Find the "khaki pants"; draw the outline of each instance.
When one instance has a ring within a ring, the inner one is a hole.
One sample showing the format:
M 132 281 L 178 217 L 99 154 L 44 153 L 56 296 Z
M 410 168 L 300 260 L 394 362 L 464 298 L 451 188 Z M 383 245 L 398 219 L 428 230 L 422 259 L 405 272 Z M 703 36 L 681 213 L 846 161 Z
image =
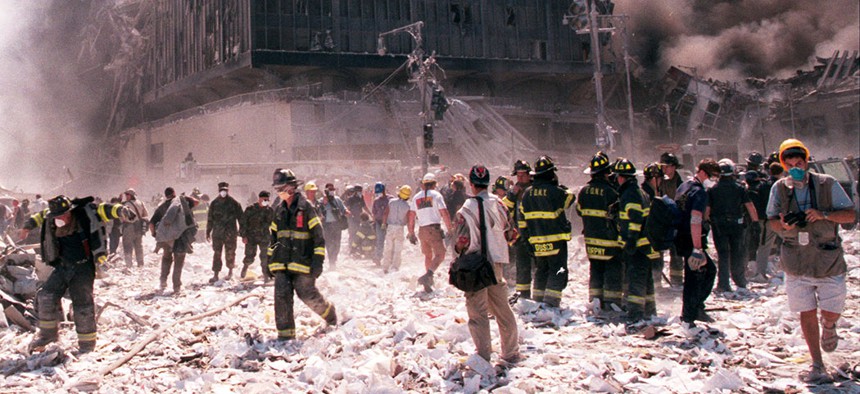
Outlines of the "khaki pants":
M 401 263 L 401 256 L 405 238 L 403 225 L 390 225 L 387 229 L 382 256 L 382 266 L 384 271 L 399 270 Z
M 421 245 L 421 251 L 425 258 L 425 268 L 435 272 L 444 259 L 446 250 L 443 239 L 441 225 L 437 224 L 419 227 L 418 235 Z
M 472 338 L 475 344 L 478 355 L 489 361 L 492 350 L 488 312 L 493 314 L 497 322 L 501 338 L 501 358 L 505 360 L 511 360 L 519 357 L 518 342 L 518 331 L 516 318 L 508 302 L 508 289 L 502 274 L 504 264 L 494 264 L 495 275 L 499 283 L 476 292 L 466 292 L 466 307 L 469 318 L 468 325 Z

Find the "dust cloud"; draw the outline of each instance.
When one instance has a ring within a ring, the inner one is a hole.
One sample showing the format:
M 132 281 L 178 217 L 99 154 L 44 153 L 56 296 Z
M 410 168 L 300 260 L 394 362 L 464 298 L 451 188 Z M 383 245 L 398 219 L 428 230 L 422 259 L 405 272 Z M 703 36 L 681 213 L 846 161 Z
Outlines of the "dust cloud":
M 94 151 L 100 148 L 88 137 L 98 124 L 96 120 L 102 95 L 92 84 L 84 81 L 86 71 L 80 69 L 76 62 L 80 40 L 79 29 L 82 13 L 76 12 L 75 8 L 83 8 L 79 2 L 33 0 L 24 2 L 0 1 L 0 70 L 0 185 L 6 188 L 29 193 L 64 193 L 62 185 L 73 177 L 83 176 L 82 172 L 93 170 L 86 160 L 95 156 Z
M 672 64 L 695 68 L 697 76 L 727 81 L 738 81 L 748 77 L 766 78 L 770 77 L 783 78 L 789 77 L 798 69 L 811 69 L 815 62 L 815 57 L 830 57 L 835 50 L 860 50 L 860 4 L 855 0 L 833 0 L 822 2 L 799 0 L 693 0 L 617 0 L 616 13 L 625 13 L 631 15 L 633 52 L 652 75 L 658 75 Z

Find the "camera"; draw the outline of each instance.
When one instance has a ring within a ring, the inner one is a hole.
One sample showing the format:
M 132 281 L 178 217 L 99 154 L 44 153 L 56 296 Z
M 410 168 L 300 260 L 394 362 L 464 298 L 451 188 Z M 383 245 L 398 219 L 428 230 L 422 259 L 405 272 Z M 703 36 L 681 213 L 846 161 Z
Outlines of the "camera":
M 789 213 L 784 216 L 784 220 L 787 224 L 791 225 L 795 225 L 800 228 L 806 227 L 807 223 L 807 217 L 806 213 L 802 211 L 795 212 Z

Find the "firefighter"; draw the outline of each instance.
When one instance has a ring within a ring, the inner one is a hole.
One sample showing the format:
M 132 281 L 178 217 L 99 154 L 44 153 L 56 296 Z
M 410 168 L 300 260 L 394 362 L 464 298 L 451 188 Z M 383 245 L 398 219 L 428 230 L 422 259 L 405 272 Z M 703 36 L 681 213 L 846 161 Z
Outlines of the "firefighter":
M 664 173 L 662 169 L 662 165 L 658 162 L 648 164 L 643 170 L 644 181 L 641 185 L 641 189 L 646 193 L 650 201 L 663 196 L 659 193 L 664 177 Z M 664 263 L 662 253 L 656 251 L 648 256 L 651 260 L 652 275 L 655 288 L 660 288 L 658 284 L 662 282 L 663 276 L 663 269 Z M 652 249 L 655 249 L 652 244 Z
M 627 321 L 634 322 L 644 319 L 646 315 L 654 312 L 654 283 L 650 268 L 651 264 L 651 258 L 654 253 L 647 238 L 642 230 L 649 213 L 650 201 L 637 183 L 635 166 L 628 159 L 622 158 L 614 164 L 613 171 L 617 176 L 619 199 L 618 225 L 625 264 L 628 284 L 627 293 Z
M 274 216 L 274 212 L 270 206 L 270 192 L 263 190 L 258 195 L 258 201 L 254 204 L 247 206 L 243 214 L 240 223 L 240 235 L 245 246 L 245 256 L 243 260 L 243 266 L 240 273 L 240 278 L 244 278 L 250 265 L 253 264 L 258 248 L 261 263 L 261 267 L 265 268 L 267 264 L 267 250 L 269 246 L 268 230 Z M 267 271 L 264 269 L 264 281 L 268 281 L 271 278 L 265 274 Z
M 676 191 L 683 181 L 677 170 L 683 168 L 683 166 L 675 155 L 665 151 L 660 157 L 660 164 L 665 176 L 661 184 L 660 190 L 658 190 L 660 195 L 665 195 L 672 199 L 676 198 Z M 684 262 L 674 246 L 669 248 L 670 264 L 670 283 L 673 289 L 681 289 L 683 285 L 684 271 Z
M 30 352 L 41 351 L 50 343 L 58 340 L 58 324 L 62 317 L 60 300 L 68 290 L 72 302 L 74 320 L 78 338 L 79 354 L 94 351 L 96 343 L 96 325 L 93 287 L 97 269 L 107 261 L 105 224 L 112 219 L 135 220 L 134 212 L 120 204 L 94 203 L 93 197 L 71 200 L 62 194 L 50 200 L 48 210 L 37 212 L 28 219 L 24 227 L 25 233 L 41 225 L 41 259 L 55 269 L 37 293 L 37 313 L 39 320 L 39 333 L 29 345 Z
M 132 255 L 134 255 L 138 267 L 143 267 L 144 259 L 142 239 L 147 230 L 149 214 L 143 202 L 137 199 L 135 190 L 130 188 L 123 193 L 123 204 L 136 214 L 136 220 L 122 224 L 122 244 L 125 262 L 127 267 L 132 267 Z
M 208 283 L 216 283 L 219 279 L 219 273 L 222 267 L 221 254 L 223 249 L 228 272 L 225 279 L 229 280 L 232 276 L 232 271 L 234 267 L 238 232 L 237 224 L 243 213 L 240 203 L 229 195 L 229 185 L 226 181 L 218 183 L 219 191 L 219 196 L 212 201 L 208 210 L 206 233 L 207 240 L 211 240 L 214 253 L 212 266 L 213 276 Z
M 337 320 L 335 306 L 325 300 L 316 287 L 315 282 L 322 272 L 325 253 L 325 244 L 321 222 L 305 197 L 298 190 L 298 180 L 290 169 L 277 169 L 273 176 L 273 185 L 281 201 L 274 209 L 274 219 L 271 224 L 270 231 L 271 245 L 268 252 L 269 259 L 267 276 L 273 276 L 275 281 L 275 317 L 279 340 L 295 339 L 296 335 L 293 302 L 293 292 L 312 310 L 325 320 L 329 326 L 337 325 Z
M 508 186 L 507 184 L 508 180 L 503 176 L 499 176 L 495 181 L 491 188 L 491 191 L 493 195 L 497 196 L 500 200 L 506 196 L 508 191 Z
M 201 194 L 198 200 L 198 204 L 193 211 L 193 217 L 198 226 L 198 232 L 195 241 L 198 242 L 204 242 L 206 239 L 207 230 L 208 210 L 210 203 L 210 198 L 208 194 Z M 200 190 L 195 188 L 195 190 Z M 194 193 L 192 193 L 193 198 Z
M 587 185 L 580 190 L 576 205 L 576 212 L 582 219 L 584 240 L 590 265 L 589 292 L 589 301 L 598 300 L 603 309 L 608 310 L 610 304 L 615 303 L 618 307 L 622 306 L 622 281 L 623 275 L 618 238 L 618 230 L 613 218 L 615 214 L 612 210 L 617 207 L 618 194 L 613 185 L 609 183 L 608 176 L 611 171 L 611 164 L 607 155 L 601 151 L 593 156 L 589 165 L 589 171 L 591 178 Z
M 502 200 L 503 204 L 507 207 L 518 232 L 522 232 L 526 225 L 521 213 L 520 204 L 524 191 L 532 185 L 531 171 L 531 167 L 527 161 L 523 160 L 518 160 L 514 163 L 514 167 L 511 175 L 516 177 L 514 185 L 509 189 L 507 194 Z M 515 267 L 516 283 L 515 290 L 520 298 L 528 299 L 532 298 L 531 287 L 535 261 L 531 246 L 526 238 L 519 237 L 514 241 Z
M 575 201 L 575 195 L 565 187 L 558 185 L 555 165 L 549 156 L 541 156 L 536 162 L 532 174 L 534 180 L 532 185 L 525 190 L 520 203 L 520 212 L 526 225 L 522 235 L 528 242 L 535 257 L 535 271 L 533 288 L 531 295 L 535 301 L 542 302 L 551 307 L 559 307 L 563 290 L 566 286 L 568 280 L 567 257 L 567 243 L 571 238 L 571 228 L 565 212 Z
M 706 209 L 705 217 L 710 219 L 712 226 L 714 244 L 718 254 L 718 268 L 717 291 L 726 292 L 731 292 L 730 277 L 737 287 L 746 288 L 747 284 L 745 276 L 746 263 L 744 245 L 744 208 L 749 214 L 753 223 L 758 223 L 758 215 L 750 199 L 747 191 L 735 178 L 735 165 L 730 159 L 721 159 L 718 163 L 720 171 L 720 178 L 715 186 L 707 190 L 709 205 Z

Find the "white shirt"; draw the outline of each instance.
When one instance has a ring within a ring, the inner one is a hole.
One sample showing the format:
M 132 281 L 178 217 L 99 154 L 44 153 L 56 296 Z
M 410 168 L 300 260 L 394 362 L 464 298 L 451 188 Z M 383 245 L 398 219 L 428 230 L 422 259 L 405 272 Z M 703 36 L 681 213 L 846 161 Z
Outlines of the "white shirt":
M 420 190 L 413 198 L 410 202 L 410 210 L 416 213 L 417 223 L 419 227 L 435 224 L 441 224 L 442 220 L 440 209 L 446 209 L 446 207 L 442 194 L 435 190 Z
M 499 199 L 493 195 L 489 195 L 485 190 L 477 195 L 483 199 L 483 208 L 485 216 L 487 253 L 488 258 L 491 262 L 504 264 L 509 263 L 508 247 L 504 233 L 510 226 L 506 218 L 507 213 L 506 209 Z M 478 209 L 479 205 L 476 198 L 468 198 L 458 213 L 463 216 L 470 230 L 470 244 L 465 253 L 480 252 L 481 247 L 480 228 L 480 219 Z

